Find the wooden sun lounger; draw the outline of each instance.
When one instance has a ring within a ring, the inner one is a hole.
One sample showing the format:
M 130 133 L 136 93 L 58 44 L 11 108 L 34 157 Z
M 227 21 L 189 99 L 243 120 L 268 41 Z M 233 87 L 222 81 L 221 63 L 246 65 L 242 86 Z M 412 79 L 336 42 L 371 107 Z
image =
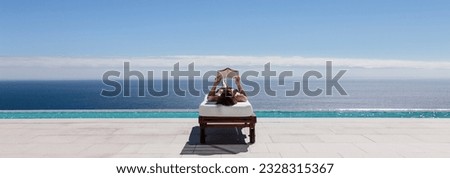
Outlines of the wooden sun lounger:
M 239 102 L 232 106 L 227 106 L 219 105 L 214 102 L 208 102 L 205 96 L 205 100 L 200 104 L 199 111 L 199 116 L 198 120 L 200 127 L 200 143 L 204 144 L 206 141 L 206 137 L 205 128 L 244 128 L 248 127 L 249 131 L 250 143 L 255 143 L 255 127 L 257 120 L 257 118 L 253 111 L 251 104 L 248 101 L 244 102 Z

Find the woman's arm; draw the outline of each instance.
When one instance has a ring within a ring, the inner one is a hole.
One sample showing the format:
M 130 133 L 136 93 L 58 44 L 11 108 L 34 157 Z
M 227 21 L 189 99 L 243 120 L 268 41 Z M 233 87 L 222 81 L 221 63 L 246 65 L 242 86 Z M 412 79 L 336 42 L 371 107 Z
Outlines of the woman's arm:
M 241 77 L 237 76 L 235 78 L 235 82 L 239 93 L 244 94 L 242 95 L 246 96 L 245 92 L 242 87 L 241 85 L 240 78 Z
M 208 95 L 208 98 L 207 96 L 208 101 L 217 101 L 218 96 L 216 94 L 216 90 L 217 86 L 220 82 L 222 80 L 222 76 L 221 75 L 217 75 L 214 83 Z
M 237 86 L 238 90 L 238 92 L 234 94 L 235 99 L 239 102 L 243 102 L 247 101 L 247 97 L 246 94 L 241 85 L 240 78 L 241 77 L 237 76 L 235 78 L 235 82 Z

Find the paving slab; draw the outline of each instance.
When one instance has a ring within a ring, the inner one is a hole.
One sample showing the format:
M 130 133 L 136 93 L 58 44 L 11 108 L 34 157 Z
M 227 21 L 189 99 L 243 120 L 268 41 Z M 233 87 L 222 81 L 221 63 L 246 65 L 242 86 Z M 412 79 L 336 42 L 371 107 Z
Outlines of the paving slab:
M 233 128 L 229 129 L 207 128 L 207 144 L 199 144 L 199 129 L 197 119 L 125 119 L 14 119 L 0 120 L 0 157 L 31 157 L 35 158 L 83 157 L 106 158 L 110 157 L 127 158 L 188 158 L 192 157 L 213 158 L 247 157 L 318 158 L 386 158 L 409 157 L 450 157 L 450 119 L 401 119 L 391 118 L 385 119 L 349 118 L 300 118 L 260 118 L 256 126 L 256 143 L 249 145 L 248 128 L 240 129 Z

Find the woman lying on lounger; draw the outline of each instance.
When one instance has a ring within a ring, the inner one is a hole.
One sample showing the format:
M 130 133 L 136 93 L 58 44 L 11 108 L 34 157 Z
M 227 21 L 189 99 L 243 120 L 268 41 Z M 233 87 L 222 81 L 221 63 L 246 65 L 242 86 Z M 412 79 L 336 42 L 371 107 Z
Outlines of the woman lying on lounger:
M 216 89 L 217 85 L 221 82 L 222 78 L 222 76 L 221 75 L 217 75 L 216 79 L 212 88 L 207 97 L 208 101 L 215 101 L 218 103 L 216 104 L 221 104 L 226 106 L 230 106 L 235 104 L 238 102 L 243 102 L 247 101 L 247 98 L 245 93 L 241 85 L 239 76 L 235 76 L 235 82 L 238 89 L 234 89 L 234 90 L 230 87 L 229 86 L 225 86 L 217 90 Z

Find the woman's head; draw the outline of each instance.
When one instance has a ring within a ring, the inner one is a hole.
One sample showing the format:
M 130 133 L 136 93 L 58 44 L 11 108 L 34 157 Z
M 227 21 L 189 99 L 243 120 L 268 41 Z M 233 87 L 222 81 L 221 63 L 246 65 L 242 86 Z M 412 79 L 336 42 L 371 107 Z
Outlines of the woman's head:
M 217 104 L 221 104 L 227 106 L 231 106 L 237 103 L 237 100 L 235 99 L 233 89 L 230 87 L 224 87 L 220 89 L 222 91 L 218 98 L 217 103 Z

